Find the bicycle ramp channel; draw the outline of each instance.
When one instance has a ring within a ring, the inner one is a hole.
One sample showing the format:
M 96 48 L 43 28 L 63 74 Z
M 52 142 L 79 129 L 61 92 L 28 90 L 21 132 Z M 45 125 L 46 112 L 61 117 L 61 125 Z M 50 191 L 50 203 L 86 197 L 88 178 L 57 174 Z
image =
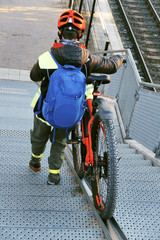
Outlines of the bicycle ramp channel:
M 69 240 L 76 239 L 92 239 L 112 239 L 110 238 L 106 238 L 104 226 L 99 223 L 97 216 L 87 201 L 66 160 L 61 168 L 61 183 L 57 186 L 47 186 L 48 166 L 47 160 L 49 153 L 50 142 L 48 144 L 42 160 L 42 172 L 38 173 L 33 173 L 28 166 L 30 159 L 31 152 L 30 139 L 30 132 L 33 122 L 33 113 L 30 104 L 34 95 L 39 87 L 34 83 L 28 82 L 0 80 L 0 136 L 1 154 L 0 167 L 0 239 L 4 240 L 17 239 L 36 239 L 40 240 L 55 239 Z M 156 240 L 160 239 L 160 234 L 158 225 L 160 210 L 160 195 L 159 197 L 160 181 L 159 168 L 153 167 L 150 160 L 144 160 L 143 154 L 137 154 L 135 149 L 131 149 L 128 144 L 123 144 L 117 119 L 115 122 L 118 139 L 118 148 L 120 159 L 120 165 L 119 194 L 116 211 L 114 216 L 120 227 L 124 232 L 128 239 L 137 239 Z M 120 239 L 116 237 L 112 237 L 113 240 Z M 106 222 L 107 225 L 111 222 Z

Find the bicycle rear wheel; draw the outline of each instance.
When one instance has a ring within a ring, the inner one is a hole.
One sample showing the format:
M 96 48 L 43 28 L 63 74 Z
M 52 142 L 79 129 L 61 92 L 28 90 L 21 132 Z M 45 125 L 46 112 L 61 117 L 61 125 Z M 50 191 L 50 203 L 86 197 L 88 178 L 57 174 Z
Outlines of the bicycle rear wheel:
M 85 150 L 85 145 L 80 141 L 81 142 L 72 144 L 72 151 L 74 167 L 76 171 L 80 178 L 83 178 L 84 176 L 83 165 L 84 165 L 86 149 Z M 81 123 L 78 123 L 75 127 L 73 131 L 72 132 L 72 139 L 77 141 L 80 140 L 82 140 Z
M 118 190 L 118 158 L 116 142 L 116 138 L 114 125 L 112 120 L 104 119 L 100 118 L 99 114 L 96 114 L 94 118 L 92 129 L 92 144 L 94 159 L 93 172 L 93 176 L 91 184 L 92 186 L 93 199 L 95 207 L 98 209 L 102 219 L 109 219 L 113 216 L 116 205 L 117 194 Z

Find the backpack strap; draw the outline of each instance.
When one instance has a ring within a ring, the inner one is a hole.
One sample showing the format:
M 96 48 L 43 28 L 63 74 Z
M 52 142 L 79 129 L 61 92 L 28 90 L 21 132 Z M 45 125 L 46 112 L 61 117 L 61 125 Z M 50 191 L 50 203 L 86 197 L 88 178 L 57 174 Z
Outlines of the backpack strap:
M 54 126 L 53 130 L 53 134 L 52 143 L 54 143 L 55 139 L 56 129 Z M 67 127 L 65 130 L 67 141 L 68 142 L 69 142 L 68 129 Z
M 65 131 L 67 139 L 67 142 L 69 142 L 68 129 L 67 127 L 65 130 Z
M 54 143 L 56 131 L 56 130 L 55 126 L 53 129 L 53 134 L 52 143 Z
M 66 64 L 62 66 L 55 58 L 52 53 L 51 51 L 49 52 L 52 57 L 52 58 L 58 67 L 59 68 L 63 68 L 72 69 L 76 69 L 81 70 L 82 66 L 80 67 L 76 67 L 73 65 L 68 65 Z
M 42 111 L 41 107 L 42 105 L 42 94 L 40 94 L 38 101 L 37 108 L 35 112 L 35 114 L 40 114 Z
M 50 54 L 53 60 L 57 66 L 57 69 L 62 67 L 62 65 L 56 60 L 51 51 L 49 51 Z

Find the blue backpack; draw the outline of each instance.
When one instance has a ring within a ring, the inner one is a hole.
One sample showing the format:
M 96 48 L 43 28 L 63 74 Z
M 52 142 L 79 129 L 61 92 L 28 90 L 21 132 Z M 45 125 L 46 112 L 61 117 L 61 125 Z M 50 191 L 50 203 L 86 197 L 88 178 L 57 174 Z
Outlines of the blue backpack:
M 53 56 L 51 52 L 50 53 L 53 59 L 57 63 L 58 69 L 53 72 L 49 79 L 49 84 L 47 93 L 45 99 L 43 100 L 42 113 L 45 119 L 50 125 L 54 127 L 53 134 L 53 138 L 52 142 L 54 142 L 55 132 L 55 128 L 65 129 L 67 138 L 68 140 L 68 129 L 74 127 L 77 122 L 81 121 L 83 115 L 86 108 L 85 94 L 86 84 L 86 79 L 85 75 L 81 71 L 81 67 L 77 68 L 71 65 L 65 65 L 63 66 L 59 64 Z

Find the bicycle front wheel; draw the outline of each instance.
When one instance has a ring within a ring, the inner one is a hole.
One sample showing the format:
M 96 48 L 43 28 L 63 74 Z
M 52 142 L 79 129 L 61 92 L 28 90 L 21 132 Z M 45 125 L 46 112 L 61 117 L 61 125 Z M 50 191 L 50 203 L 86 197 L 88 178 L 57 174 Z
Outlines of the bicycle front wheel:
M 117 147 L 115 131 L 113 120 L 103 119 L 100 118 L 99 114 L 96 114 L 93 121 L 92 132 L 92 144 L 94 159 L 93 172 L 93 176 L 91 184 L 92 186 L 93 199 L 95 207 L 98 209 L 102 219 L 109 219 L 113 216 L 116 205 L 117 194 L 118 190 L 118 160 Z

